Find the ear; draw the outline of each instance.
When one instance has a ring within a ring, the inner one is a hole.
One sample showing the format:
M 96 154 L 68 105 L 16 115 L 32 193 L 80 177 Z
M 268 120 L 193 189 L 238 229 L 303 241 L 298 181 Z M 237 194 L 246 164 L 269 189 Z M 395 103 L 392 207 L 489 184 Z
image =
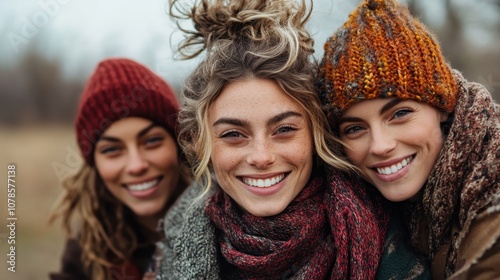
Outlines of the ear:
M 440 113 L 441 116 L 440 121 L 441 123 L 446 121 L 448 119 L 449 115 L 449 113 L 442 111 Z

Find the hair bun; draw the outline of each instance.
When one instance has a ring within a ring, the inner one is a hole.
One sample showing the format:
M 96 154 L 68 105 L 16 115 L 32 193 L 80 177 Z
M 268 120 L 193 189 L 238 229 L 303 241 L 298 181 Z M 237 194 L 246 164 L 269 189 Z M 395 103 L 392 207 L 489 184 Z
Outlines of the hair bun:
M 216 41 L 225 40 L 247 40 L 256 41 L 265 40 L 271 36 L 268 35 L 282 26 L 292 25 L 296 28 L 305 28 L 305 23 L 309 17 L 311 11 L 306 8 L 305 0 L 296 1 L 292 0 L 273 1 L 265 0 L 250 0 L 240 1 L 218 0 L 194 0 L 192 5 L 188 10 L 184 2 L 182 5 L 180 0 L 170 0 L 170 15 L 177 20 L 177 25 L 182 31 L 186 33 L 185 40 L 179 45 L 179 50 L 185 58 L 190 58 L 196 56 L 205 49 L 210 49 Z M 192 20 L 194 26 L 194 30 L 188 30 L 180 26 L 180 20 L 188 20 Z M 308 41 L 310 36 L 304 36 Z

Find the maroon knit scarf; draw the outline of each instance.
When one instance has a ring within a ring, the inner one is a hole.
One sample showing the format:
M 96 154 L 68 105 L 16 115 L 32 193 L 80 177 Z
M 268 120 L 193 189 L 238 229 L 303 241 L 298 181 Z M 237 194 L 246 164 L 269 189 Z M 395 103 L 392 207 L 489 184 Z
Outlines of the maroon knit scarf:
M 236 267 L 240 276 L 245 279 L 373 279 L 377 270 L 387 227 L 388 217 L 379 205 L 370 199 L 361 185 L 351 183 L 348 179 L 338 174 L 330 174 L 327 185 L 324 179 L 318 178 L 312 180 L 282 213 L 271 217 L 257 217 L 242 211 L 230 197 L 220 190 L 207 202 L 206 213 L 219 230 L 219 241 L 221 252 L 226 261 Z

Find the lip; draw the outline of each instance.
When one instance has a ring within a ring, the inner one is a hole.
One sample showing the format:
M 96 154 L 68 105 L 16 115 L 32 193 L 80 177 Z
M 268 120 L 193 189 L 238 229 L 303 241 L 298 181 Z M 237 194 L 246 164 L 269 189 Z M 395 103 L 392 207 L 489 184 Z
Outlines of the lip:
M 398 158 L 397 158 L 387 161 L 371 165 L 369 168 L 372 169 L 380 168 L 389 167 L 400 162 L 405 159 L 411 156 L 415 158 L 415 154 L 409 154 Z
M 284 187 L 290 172 L 275 172 L 277 173 L 259 174 L 248 175 L 242 176 L 238 176 L 239 180 L 248 191 L 255 195 L 260 196 L 267 196 L 272 195 L 280 191 Z M 275 177 L 284 173 L 284 178 L 278 183 L 272 186 L 268 187 L 255 187 L 247 184 L 243 182 L 242 178 L 265 179 Z
M 142 180 L 133 182 L 133 183 L 122 184 L 122 185 L 128 192 L 133 197 L 142 199 L 147 198 L 154 196 L 157 192 L 159 188 L 159 186 L 163 179 L 163 176 L 159 176 L 151 178 Z M 145 190 L 139 190 L 141 191 L 136 190 L 132 190 L 127 187 L 127 185 L 131 185 L 140 184 L 152 181 L 153 181 L 156 180 L 158 181 L 151 187 Z
M 278 176 L 282 174 L 283 174 L 286 176 L 291 172 L 272 172 L 274 173 L 258 174 L 253 174 L 241 175 L 237 175 L 237 176 L 239 179 L 244 178 L 265 179 Z
M 413 164 L 416 157 L 416 154 L 411 154 L 413 155 L 406 156 L 381 163 L 376 164 L 371 167 L 370 168 L 371 171 L 380 181 L 385 182 L 392 182 L 398 180 L 406 175 L 410 170 Z M 405 159 L 411 156 L 412 160 L 405 166 L 399 170 L 395 173 L 387 175 L 381 174 L 376 171 L 377 168 L 380 168 L 389 167 L 400 162 L 404 159 Z
M 140 180 L 131 182 L 123 183 L 122 184 L 123 187 L 126 187 L 128 185 L 133 185 L 140 184 L 148 182 L 159 179 L 163 175 L 157 175 L 159 176 L 155 176 Z

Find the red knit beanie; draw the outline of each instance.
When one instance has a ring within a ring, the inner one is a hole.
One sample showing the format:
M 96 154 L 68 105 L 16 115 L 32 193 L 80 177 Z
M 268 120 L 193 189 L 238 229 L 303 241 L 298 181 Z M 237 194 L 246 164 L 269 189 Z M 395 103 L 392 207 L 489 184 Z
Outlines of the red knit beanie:
M 134 116 L 149 119 L 165 128 L 175 139 L 177 135 L 177 116 L 179 109 L 179 103 L 170 86 L 163 80 L 143 65 L 128 59 L 108 59 L 99 63 L 93 74 L 92 74 L 80 99 L 77 115 L 75 121 L 77 140 L 80 150 L 87 164 L 94 165 L 93 154 L 95 146 L 105 130 L 114 122 L 121 119 Z

